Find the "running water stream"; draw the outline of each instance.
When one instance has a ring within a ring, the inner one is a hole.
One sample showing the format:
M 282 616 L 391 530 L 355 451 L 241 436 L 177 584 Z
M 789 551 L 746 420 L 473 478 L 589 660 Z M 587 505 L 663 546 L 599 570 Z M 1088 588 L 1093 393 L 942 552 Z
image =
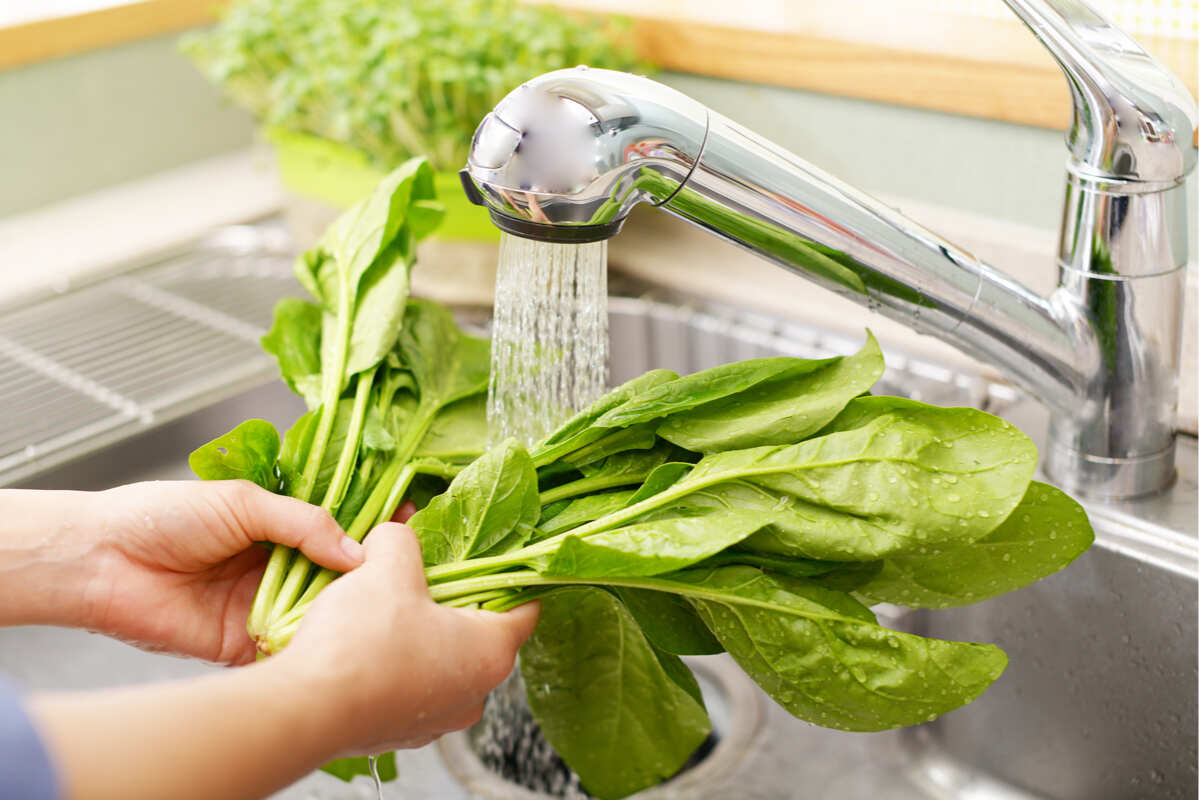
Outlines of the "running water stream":
M 495 292 L 492 340 L 492 369 L 487 412 L 492 444 L 513 436 L 529 447 L 562 422 L 600 396 L 606 387 L 608 350 L 606 241 L 578 244 L 545 243 L 502 234 Z
M 373 755 L 368 756 L 368 764 L 371 776 L 374 782 L 377 796 L 377 800 L 384 800 L 382 782 L 378 771 L 377 756 Z
M 608 341 L 606 241 L 583 244 L 544 243 L 503 234 L 501 242 L 495 296 L 492 338 L 492 371 L 488 399 L 489 436 L 493 444 L 513 436 L 529 447 L 605 392 L 607 380 Z M 519 671 L 515 671 L 489 698 L 485 715 L 472 734 L 474 747 L 483 762 L 500 776 L 526 788 L 565 798 L 587 798 L 574 774 L 546 742 L 529 709 Z

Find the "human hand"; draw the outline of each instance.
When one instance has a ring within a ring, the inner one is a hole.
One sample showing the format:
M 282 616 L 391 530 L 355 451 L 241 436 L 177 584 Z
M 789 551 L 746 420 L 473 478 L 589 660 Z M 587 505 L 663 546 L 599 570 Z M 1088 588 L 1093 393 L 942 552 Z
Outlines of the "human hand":
M 437 605 L 428 594 L 419 546 L 412 530 L 392 522 L 375 528 L 365 540 L 366 563 L 335 581 L 317 597 L 287 648 L 269 659 L 299 675 L 299 684 L 318 688 L 305 694 L 326 704 L 328 730 L 342 745 L 341 756 L 422 746 L 445 733 L 472 725 L 481 717 L 484 697 L 510 673 L 517 652 L 536 624 L 539 606 L 534 602 L 502 614 L 479 610 L 458 609 Z
M 83 598 L 82 624 L 139 646 L 229 664 L 243 664 L 254 660 L 255 648 L 245 629 L 247 614 L 270 550 L 252 544 L 267 540 L 298 548 L 316 563 L 343 572 L 361 564 L 363 547 L 345 535 L 325 510 L 295 499 L 276 495 L 246 481 L 181 481 L 132 484 L 92 495 L 93 520 L 83 528 L 94 538 L 92 577 Z

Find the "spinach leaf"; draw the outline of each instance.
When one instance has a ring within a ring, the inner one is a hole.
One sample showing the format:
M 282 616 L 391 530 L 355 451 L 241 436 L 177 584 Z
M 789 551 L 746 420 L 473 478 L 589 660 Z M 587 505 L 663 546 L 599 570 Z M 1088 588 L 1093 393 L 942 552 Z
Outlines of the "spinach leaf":
M 300 479 L 300 474 L 306 462 L 316 428 L 316 420 L 319 415 L 318 409 L 314 409 L 300 416 L 292 426 L 284 435 L 278 458 L 278 467 L 281 478 L 281 492 L 294 497 L 294 491 Z
M 348 439 L 352 422 L 352 411 L 355 401 L 351 398 L 342 398 L 336 405 L 331 429 L 327 441 L 327 447 L 316 471 L 311 497 L 324 497 L 328 491 L 340 461 L 345 455 L 343 451 L 352 447 L 356 452 L 359 442 Z
M 724 652 L 724 648 L 707 628 L 692 605 L 679 595 L 645 589 L 621 587 L 614 590 L 636 621 L 642 632 L 655 648 L 676 655 L 704 655 Z
M 827 589 L 812 582 L 766 574 L 746 566 L 683 572 L 674 578 L 700 591 L 688 597 L 705 623 L 736 661 L 766 692 L 792 714 L 822 726 L 853 731 L 876 731 L 926 722 L 977 698 L 1004 670 L 1008 659 L 999 648 L 990 645 L 929 639 L 881 628 L 867 609 L 844 593 Z
M 229 432 L 209 442 L 192 452 L 189 457 L 189 466 L 198 477 L 209 480 L 245 479 L 273 492 L 279 484 L 275 471 L 275 464 L 280 448 L 279 435 L 272 424 L 264 420 L 252 419 L 240 424 Z
M 565 505 L 550 516 L 548 512 L 549 508 L 543 509 L 543 520 L 539 525 L 539 538 L 567 531 L 625 507 L 634 494 L 634 490 L 623 490 L 582 495 L 570 500 L 562 501 Z
M 540 512 L 535 473 L 531 458 L 514 440 L 508 440 L 476 460 L 456 477 L 446 492 L 432 499 L 427 506 L 410 519 L 409 524 L 417 534 L 426 565 L 444 564 L 506 551 L 520 546 L 529 539 Z
M 689 463 L 677 462 L 664 463 L 648 475 L 642 485 L 628 500 L 625 507 L 632 506 L 658 494 L 674 485 L 684 478 L 690 472 L 694 465 Z
M 668 445 L 660 446 L 646 450 L 633 450 L 617 453 L 597 462 L 580 467 L 582 478 L 542 489 L 542 503 L 547 504 L 563 499 L 616 487 L 641 484 L 658 467 L 665 462 L 672 448 Z M 544 470 L 539 473 L 539 478 L 544 482 L 558 479 L 559 475 L 546 475 Z
M 803 360 L 786 357 L 769 357 L 736 362 L 708 369 L 641 391 L 626 401 L 604 413 L 592 424 L 601 428 L 621 428 L 665 417 L 701 406 L 707 403 L 728 398 L 767 381 L 785 376 L 795 370 L 808 368 Z
M 1033 443 L 1006 422 L 974 409 L 942 409 L 896 398 L 871 397 L 854 400 L 823 435 L 793 445 L 722 452 L 703 458 L 686 478 L 647 503 L 685 495 L 690 487 L 707 488 L 729 480 L 766 490 L 756 496 L 733 487 L 712 488 L 707 494 L 738 493 L 737 505 L 752 499 L 760 510 L 770 513 L 771 527 L 746 544 L 750 549 L 825 560 L 864 561 L 947 541 L 971 541 L 986 535 L 1012 511 L 1031 479 L 1037 457 Z M 770 495 L 793 499 L 771 505 Z
M 1094 535 L 1086 515 L 1078 503 L 1055 487 L 1033 481 L 1020 503 L 1001 525 L 985 537 L 968 544 L 951 543 L 891 557 L 885 561 L 881 573 L 856 591 L 872 600 L 913 607 L 943 608 L 970 604 L 1026 586 L 1067 566 L 1091 545 Z
M 292 391 L 304 398 L 310 410 L 320 405 L 321 375 L 320 349 L 321 339 L 321 308 L 309 302 L 287 297 L 275 305 L 272 327 L 260 340 L 262 349 L 275 356 L 282 377 Z
M 337 263 L 340 279 L 348 284 L 352 294 L 356 292 L 363 278 L 379 256 L 396 238 L 404 224 L 413 200 L 431 200 L 433 196 L 432 169 L 423 158 L 414 158 L 409 160 L 383 178 L 372 193 L 334 221 L 321 239 L 320 248 Z
M 826 576 L 847 568 L 859 567 L 863 564 L 869 564 L 877 572 L 877 562 L 834 562 L 758 553 L 735 546 L 705 560 L 697 566 L 710 568 L 714 567 L 738 565 L 756 567 L 768 572 L 775 572 L 792 578 L 809 578 Z
M 656 424 L 642 424 L 607 433 L 600 438 L 562 457 L 561 462 L 579 468 L 596 463 L 613 455 L 632 450 L 650 450 L 658 441 L 655 431 Z
M 570 587 L 542 597 L 541 617 L 537 629 L 522 649 L 520 661 L 530 706 L 547 739 L 580 776 L 586 790 L 600 799 L 621 798 L 658 783 L 676 773 L 711 730 L 703 705 L 663 664 L 625 607 L 610 592 L 590 587 Z
M 397 339 L 396 350 L 405 368 L 412 373 L 418 388 L 421 407 L 437 409 L 486 390 L 490 365 L 490 346 L 487 341 L 463 334 L 446 308 L 432 301 L 416 299 L 409 301 L 404 327 Z
M 706 711 L 706 707 L 700 686 L 693 673 L 678 655 L 667 652 L 656 646 L 650 640 L 649 645 L 663 670 L 672 681 Z
M 396 449 L 396 439 L 385 423 L 383 415 L 378 405 L 374 405 L 368 410 L 362 433 L 362 447 L 367 450 L 372 450 L 382 452 L 386 452 Z
M 547 464 L 600 438 L 609 432 L 608 427 L 595 427 L 595 422 L 606 413 L 638 394 L 678 378 L 677 374 L 668 370 L 652 370 L 623 384 L 604 395 L 589 407 L 564 423 L 531 451 L 538 466 Z
M 453 402 L 440 408 L 415 453 L 417 458 L 433 458 L 449 463 L 467 462 L 476 458 L 486 450 L 488 431 L 486 412 L 486 394 L 481 390 L 476 394 Z
M 819 431 L 837 416 L 849 402 L 873 386 L 882 375 L 884 367 L 882 354 L 874 337 L 868 333 L 865 346 L 853 356 L 806 361 L 801 360 L 780 375 L 723 398 L 668 416 L 657 430 L 658 435 L 686 449 L 706 453 L 767 445 L 787 444 L 803 440 Z
M 403 324 L 409 289 L 409 274 L 414 246 L 407 235 L 401 235 L 381 252 L 359 283 L 353 310 L 354 321 L 350 331 L 345 371 L 348 376 L 378 365 L 391 348 Z
M 700 517 L 684 517 L 640 523 L 584 537 L 569 535 L 563 537 L 547 561 L 534 565 L 541 574 L 584 578 L 657 575 L 682 569 L 717 553 L 749 536 L 764 524 L 760 516 L 751 512 L 728 511 Z

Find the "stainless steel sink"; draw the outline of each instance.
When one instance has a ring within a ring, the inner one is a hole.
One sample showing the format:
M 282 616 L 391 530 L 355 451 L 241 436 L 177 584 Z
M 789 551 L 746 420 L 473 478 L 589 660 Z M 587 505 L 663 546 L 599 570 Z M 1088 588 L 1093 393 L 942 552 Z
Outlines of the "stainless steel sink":
M 739 758 L 678 797 L 780 800 L 786 798 L 1019 799 L 1192 798 L 1196 796 L 1197 617 L 1196 452 L 1194 440 L 1184 440 L 1180 449 L 1180 480 L 1169 495 L 1120 507 L 1091 508 L 1098 538 L 1096 546 L 1065 571 L 1019 592 L 960 610 L 914 613 L 884 606 L 880 611 L 894 625 L 938 637 L 997 642 L 1008 651 L 1012 666 L 978 702 L 919 728 L 879 734 L 849 734 L 825 730 L 797 721 L 770 702 L 762 724 Z M 613 382 L 623 380 L 654 366 L 687 372 L 735 359 L 782 353 L 805 356 L 852 351 L 861 341 L 745 312 L 644 299 L 613 298 L 611 308 Z M 30 487 L 97 489 L 136 480 L 189 477 L 185 459 L 190 449 L 251 415 L 270 419 L 283 428 L 301 411 L 301 403 L 276 383 L 240 395 L 22 483 Z M 34 688 L 94 687 L 196 674 L 212 667 L 139 651 L 85 632 L 42 628 L 0 629 L 0 668 Z M 889 370 L 880 389 L 946 405 L 976 405 L 1008 417 L 1037 437 L 1045 436 L 1045 416 L 1036 405 L 1003 385 L 888 351 Z M 399 754 L 400 779 L 385 790 L 387 797 L 465 800 L 473 795 L 455 781 L 435 746 Z M 363 780 L 349 787 L 319 773 L 280 793 L 278 798 L 357 798 L 374 792 Z

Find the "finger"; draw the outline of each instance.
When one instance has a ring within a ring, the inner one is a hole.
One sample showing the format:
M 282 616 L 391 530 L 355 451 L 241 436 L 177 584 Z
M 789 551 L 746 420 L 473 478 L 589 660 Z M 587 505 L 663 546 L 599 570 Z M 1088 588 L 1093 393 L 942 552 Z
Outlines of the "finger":
M 481 702 L 472 706 L 449 717 L 444 721 L 445 733 L 447 733 L 471 727 L 475 725 L 481 721 L 485 709 L 484 704 Z
M 350 571 L 364 562 L 363 546 L 346 535 L 326 510 L 294 498 L 274 494 L 251 483 L 238 481 L 227 484 L 240 511 L 238 515 L 243 531 L 251 540 L 276 542 L 298 549 L 315 563 L 342 572 Z
M 493 628 L 498 627 L 503 636 L 508 640 L 509 647 L 515 652 L 529 637 L 535 628 L 539 618 L 540 610 L 540 601 L 533 601 L 502 613 L 495 613 L 487 611 L 479 612 L 486 615 L 487 624 Z
M 410 518 L 416 513 L 416 508 L 413 501 L 409 500 L 399 506 L 390 521 L 401 523 L 407 523 Z
M 389 522 L 379 525 L 370 532 L 364 541 L 367 564 L 379 563 L 387 570 L 390 580 L 402 590 L 417 590 L 427 594 L 427 586 L 419 542 L 412 529 L 402 524 Z

